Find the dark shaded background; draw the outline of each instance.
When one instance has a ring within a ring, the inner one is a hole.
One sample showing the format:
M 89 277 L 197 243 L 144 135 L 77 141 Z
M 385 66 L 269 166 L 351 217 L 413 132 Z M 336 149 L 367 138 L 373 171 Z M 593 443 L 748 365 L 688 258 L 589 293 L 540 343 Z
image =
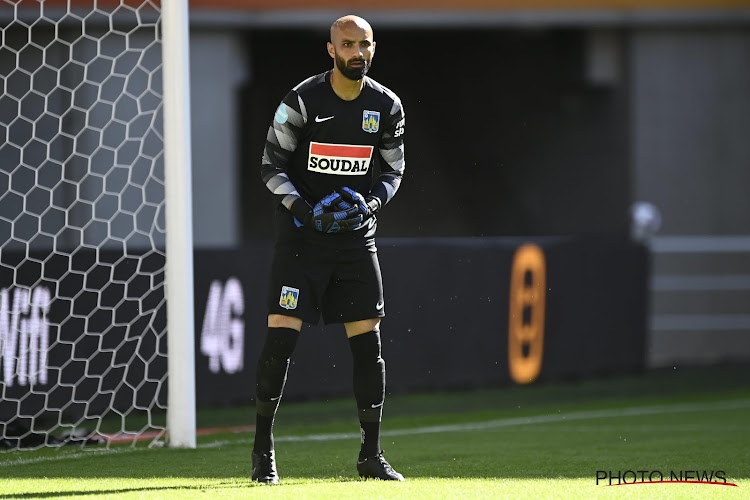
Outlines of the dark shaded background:
M 628 167 L 627 100 L 625 85 L 595 86 L 585 80 L 585 33 L 581 30 L 496 30 L 412 31 L 383 29 L 376 32 L 377 50 L 370 76 L 395 91 L 402 98 L 407 118 L 406 152 L 407 168 L 400 191 L 380 217 L 379 236 L 448 236 L 594 234 L 626 232 L 630 193 Z M 271 198 L 257 172 L 268 127 L 279 101 L 298 82 L 333 66 L 325 48 L 327 32 L 294 30 L 254 31 L 246 37 L 254 82 L 243 90 L 243 175 L 242 182 L 243 236 L 247 240 L 272 236 L 269 223 Z

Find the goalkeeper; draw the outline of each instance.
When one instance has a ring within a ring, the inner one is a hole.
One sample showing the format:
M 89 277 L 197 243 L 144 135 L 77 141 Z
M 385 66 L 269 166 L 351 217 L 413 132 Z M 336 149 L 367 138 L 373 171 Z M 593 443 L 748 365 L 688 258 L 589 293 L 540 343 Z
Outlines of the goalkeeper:
M 374 238 L 379 210 L 392 199 L 399 187 L 404 170 L 404 113 L 400 100 L 392 91 L 366 76 L 375 51 L 372 28 L 363 18 L 348 15 L 333 22 L 327 47 L 334 68 L 303 81 L 287 94 L 277 109 L 268 133 L 261 168 L 262 179 L 276 199 L 275 222 L 277 235 L 269 287 L 268 330 L 257 368 L 256 407 L 256 430 L 252 458 L 252 479 L 264 483 L 278 483 L 273 438 L 273 424 L 286 379 L 288 365 L 304 322 L 317 324 L 322 314 L 324 323 L 344 323 L 353 358 L 353 384 L 362 437 L 357 466 L 360 477 L 402 481 L 403 477 L 386 462 L 380 447 L 380 425 L 385 394 L 385 364 L 381 356 L 380 323 L 385 314 L 382 282 Z

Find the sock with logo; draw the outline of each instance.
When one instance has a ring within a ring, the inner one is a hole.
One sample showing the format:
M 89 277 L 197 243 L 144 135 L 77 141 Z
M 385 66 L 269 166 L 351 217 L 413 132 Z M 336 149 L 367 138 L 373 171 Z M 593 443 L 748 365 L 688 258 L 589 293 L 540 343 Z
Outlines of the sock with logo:
M 256 390 L 256 427 L 254 447 L 254 451 L 261 453 L 267 452 L 273 449 L 273 423 L 287 377 L 288 366 L 299 336 L 299 332 L 289 328 L 275 328 L 269 327 L 265 343 L 258 360 Z
M 359 460 L 377 455 L 380 451 L 380 425 L 385 394 L 385 363 L 381 356 L 381 345 L 379 331 L 371 331 L 363 334 L 354 336 L 349 339 L 353 362 L 353 385 L 362 435 L 362 444 Z

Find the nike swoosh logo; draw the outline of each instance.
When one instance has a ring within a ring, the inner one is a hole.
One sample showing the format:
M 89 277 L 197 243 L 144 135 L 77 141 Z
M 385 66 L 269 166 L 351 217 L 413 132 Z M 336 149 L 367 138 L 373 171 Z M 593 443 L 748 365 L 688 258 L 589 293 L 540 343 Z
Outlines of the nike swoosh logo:
M 326 118 L 320 118 L 319 115 L 315 117 L 315 121 L 319 123 L 324 122 L 326 121 L 334 118 L 334 116 L 324 117 Z
M 384 305 L 384 303 L 380 302 L 379 301 L 376 305 L 376 310 L 380 310 L 383 309 Z
M 382 402 L 378 404 L 372 404 L 371 406 L 373 409 L 376 408 L 383 406 L 383 402 Z

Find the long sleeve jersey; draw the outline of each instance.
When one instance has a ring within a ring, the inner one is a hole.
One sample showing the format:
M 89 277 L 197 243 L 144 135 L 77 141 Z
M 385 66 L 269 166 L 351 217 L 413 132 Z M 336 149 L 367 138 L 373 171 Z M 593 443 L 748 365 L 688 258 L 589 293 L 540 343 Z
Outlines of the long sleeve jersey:
M 371 244 L 376 230 L 376 217 L 372 217 L 353 232 L 338 234 L 324 234 L 295 224 L 322 198 L 345 186 L 355 190 L 367 197 L 376 197 L 381 208 L 392 199 L 399 187 L 405 167 L 403 139 L 405 120 L 401 101 L 392 91 L 366 76 L 361 94 L 355 100 L 345 101 L 336 95 L 331 86 L 329 71 L 304 80 L 289 92 L 278 107 L 268 133 L 261 166 L 261 177 L 277 201 L 276 220 L 279 237 L 302 237 L 336 245 L 355 246 Z

